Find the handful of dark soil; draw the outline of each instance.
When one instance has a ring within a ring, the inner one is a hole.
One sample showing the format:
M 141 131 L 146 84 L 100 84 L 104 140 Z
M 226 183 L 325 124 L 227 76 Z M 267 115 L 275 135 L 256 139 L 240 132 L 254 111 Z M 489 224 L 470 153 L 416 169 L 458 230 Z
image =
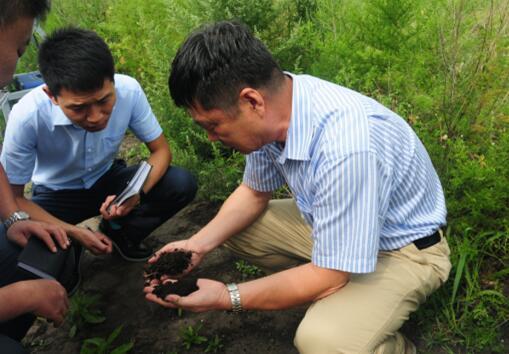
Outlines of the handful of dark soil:
M 160 279 L 164 275 L 171 277 L 174 277 L 182 274 L 189 266 L 191 262 L 192 252 L 183 250 L 176 249 L 174 252 L 163 253 L 155 263 L 147 264 L 145 268 L 146 278 L 149 281 L 153 279 Z
M 161 284 L 157 285 L 154 289 L 152 293 L 164 300 L 168 294 L 175 294 L 181 296 L 186 296 L 195 291 L 198 290 L 197 282 L 197 278 L 194 277 L 190 277 L 179 280 L 175 282 L 168 282 Z

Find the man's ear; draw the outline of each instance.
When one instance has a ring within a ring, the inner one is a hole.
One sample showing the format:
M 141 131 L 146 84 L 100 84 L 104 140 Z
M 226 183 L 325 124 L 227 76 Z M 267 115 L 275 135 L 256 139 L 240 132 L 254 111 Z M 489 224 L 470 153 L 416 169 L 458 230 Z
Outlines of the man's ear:
M 54 96 L 47 85 L 44 85 L 43 87 L 43 91 L 45 92 L 52 102 L 53 104 L 58 105 L 58 101 L 56 96 Z
M 265 106 L 266 102 L 262 94 L 258 90 L 251 88 L 247 87 L 242 89 L 239 95 L 239 101 L 241 105 L 248 105 L 249 110 L 253 110 L 260 115 L 263 116 L 265 112 L 266 107 Z

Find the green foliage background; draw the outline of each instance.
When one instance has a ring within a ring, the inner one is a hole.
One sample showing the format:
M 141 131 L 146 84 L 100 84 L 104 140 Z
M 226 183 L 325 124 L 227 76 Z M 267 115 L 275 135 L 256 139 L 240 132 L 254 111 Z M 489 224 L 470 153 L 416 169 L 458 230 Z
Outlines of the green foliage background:
M 425 144 L 441 178 L 447 197 L 449 216 L 448 234 L 452 252 L 453 269 L 450 281 L 421 308 L 412 320 L 418 324 L 421 341 L 432 352 L 438 345 L 449 351 L 482 352 L 506 352 L 509 311 L 508 293 L 509 165 L 509 28 L 509 0 L 503 0 L 199 0 L 54 0 L 52 13 L 45 26 L 47 31 L 66 25 L 76 25 L 96 30 L 110 45 L 117 63 L 117 71 L 134 76 L 141 82 L 172 146 L 176 163 L 192 170 L 199 177 L 202 199 L 222 200 L 240 183 L 244 161 L 242 156 L 207 140 L 205 134 L 196 127 L 184 112 L 174 107 L 168 95 L 167 80 L 170 63 L 179 45 L 190 31 L 203 24 L 222 19 L 237 18 L 247 23 L 272 51 L 284 69 L 298 73 L 308 73 L 357 90 L 377 99 L 408 120 Z M 34 62 L 34 56 L 29 54 L 21 67 L 26 71 Z

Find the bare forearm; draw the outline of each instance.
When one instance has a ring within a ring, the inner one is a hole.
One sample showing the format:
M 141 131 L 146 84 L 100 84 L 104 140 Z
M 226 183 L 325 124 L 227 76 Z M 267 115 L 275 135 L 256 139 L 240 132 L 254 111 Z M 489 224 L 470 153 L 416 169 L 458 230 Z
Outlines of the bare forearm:
M 304 265 L 273 274 L 269 276 L 258 279 L 245 283 L 239 284 L 239 288 L 243 308 L 249 310 L 271 310 L 288 308 L 315 301 L 319 299 L 327 296 L 337 291 L 347 283 L 349 278 L 349 274 L 340 271 L 321 268 L 309 263 Z
M 171 162 L 172 158 L 171 152 L 168 144 L 163 134 L 161 136 L 152 142 L 148 143 L 147 146 L 151 152 L 151 154 L 147 161 L 151 166 L 152 164 L 152 169 L 148 177 L 143 189 L 145 193 L 148 193 L 153 187 L 161 178 L 166 172 Z
M 19 209 L 9 183 L 2 165 L 0 165 L 0 194 L 2 197 L 2 201 L 0 204 L 0 218 L 4 219 L 8 218 L 12 213 Z
M 253 223 L 264 211 L 272 194 L 268 193 L 257 192 L 243 184 L 235 190 L 225 202 L 215 217 L 190 240 L 198 247 L 200 251 L 206 253 L 223 243 L 232 236 L 238 233 Z
M 158 153 L 160 154 L 154 154 L 148 159 L 148 163 L 152 165 L 153 167 L 149 176 L 144 186 L 144 192 L 148 193 L 153 187 L 161 178 L 166 172 L 168 168 L 171 161 L 171 154 Z
M 47 223 L 61 226 L 68 235 L 73 235 L 73 232 L 76 227 L 61 220 L 49 213 L 38 205 L 30 200 L 23 197 L 17 196 L 16 201 L 20 208 L 25 211 L 29 214 L 32 220 L 45 222 Z
M 0 288 L 0 321 L 6 321 L 31 311 L 29 300 L 30 296 L 27 295 L 27 289 L 25 289 L 27 282 L 17 282 Z
M 66 224 L 66 223 L 55 217 L 33 202 L 23 197 L 17 197 L 16 200 L 18 205 L 24 210 L 28 212 L 33 220 L 46 222 L 48 223 L 60 225 L 62 226 Z

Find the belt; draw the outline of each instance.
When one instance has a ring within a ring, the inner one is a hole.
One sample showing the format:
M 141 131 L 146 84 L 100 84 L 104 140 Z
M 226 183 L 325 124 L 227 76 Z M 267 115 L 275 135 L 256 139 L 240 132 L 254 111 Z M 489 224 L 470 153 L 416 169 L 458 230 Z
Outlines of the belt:
M 434 234 L 427 236 L 417 240 L 413 241 L 414 245 L 420 250 L 422 250 L 432 246 L 438 243 L 441 239 L 440 230 L 437 230 Z

